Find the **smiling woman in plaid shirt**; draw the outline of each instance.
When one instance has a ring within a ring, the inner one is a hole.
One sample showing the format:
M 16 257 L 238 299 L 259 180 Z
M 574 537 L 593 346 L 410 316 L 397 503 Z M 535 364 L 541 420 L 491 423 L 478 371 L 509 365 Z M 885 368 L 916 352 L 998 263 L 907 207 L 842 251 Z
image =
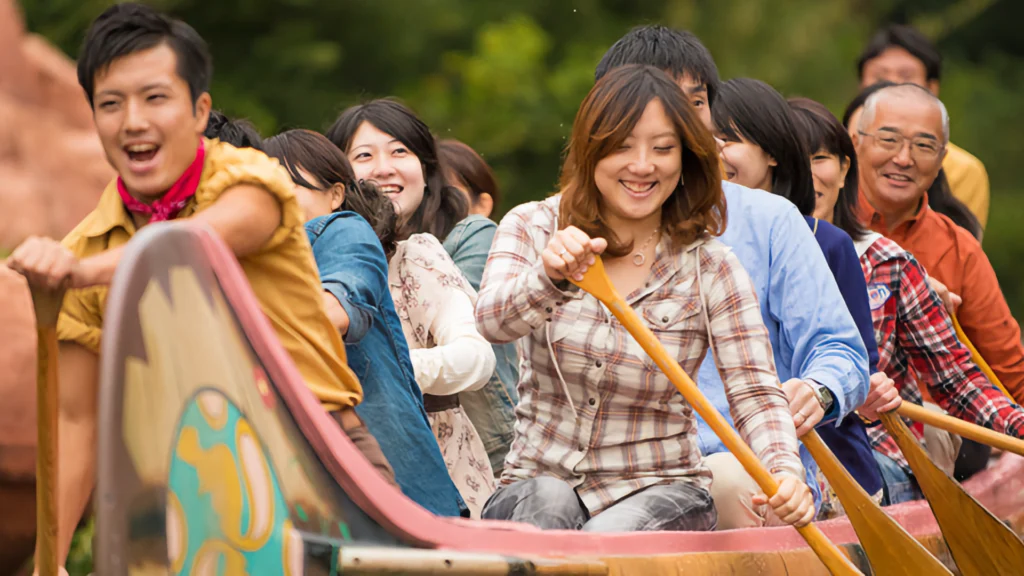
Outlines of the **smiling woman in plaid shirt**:
M 687 372 L 693 374 L 708 351 L 710 334 L 737 430 L 780 483 L 779 493 L 768 502 L 787 524 L 805 525 L 814 514 L 812 496 L 803 479 L 793 421 L 776 375 L 769 338 L 750 279 L 730 250 L 713 238 L 725 228 L 725 207 L 715 143 L 680 89 L 664 73 L 652 67 L 626 66 L 609 73 L 593 87 L 577 114 L 557 196 L 515 208 L 501 221 L 483 279 L 475 316 L 480 333 L 493 342 L 520 341 L 521 368 L 515 437 L 498 490 L 484 507 L 483 518 L 528 522 L 542 528 L 600 531 L 667 530 L 711 530 L 717 518 L 708 489 L 712 479 L 699 454 L 693 410 L 628 333 L 595 298 L 576 289 L 565 278 L 581 278 L 596 254 L 604 253 L 606 269 L 613 283 Z
M 817 214 L 843 228 L 854 240 L 866 282 L 879 354 L 878 369 L 894 378 L 899 395 L 892 394 L 886 382 L 872 379 L 872 389 L 858 412 L 867 419 L 877 420 L 877 414 L 897 408 L 901 399 L 918 404 L 923 404 L 921 388 L 925 389 L 940 408 L 959 418 L 1019 438 L 1024 432 L 1024 410 L 1010 401 L 989 381 L 972 361 L 970 351 L 958 340 L 949 314 L 938 294 L 930 286 L 925 270 L 915 258 L 895 242 L 874 232 L 865 232 L 856 218 L 857 194 L 857 160 L 853 143 L 842 124 L 820 103 L 803 101 L 804 110 L 814 121 L 800 125 L 801 137 L 818 154 L 828 155 L 849 166 L 846 182 L 829 175 L 830 171 L 820 162 L 812 162 L 812 168 L 825 188 L 827 201 Z M 877 423 L 867 430 L 885 483 L 885 504 L 894 504 L 922 497 L 906 461 L 892 437 Z M 959 440 L 945 432 L 914 424 L 912 429 L 938 465 L 952 475 Z

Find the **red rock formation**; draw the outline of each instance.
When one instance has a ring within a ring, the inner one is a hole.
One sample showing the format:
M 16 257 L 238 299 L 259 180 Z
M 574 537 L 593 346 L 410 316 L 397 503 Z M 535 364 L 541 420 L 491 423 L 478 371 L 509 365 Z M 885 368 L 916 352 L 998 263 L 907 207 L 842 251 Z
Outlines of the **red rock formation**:
M 61 238 L 94 207 L 100 193 L 114 173 L 106 161 L 92 125 L 91 112 L 78 84 L 74 63 L 58 50 L 39 37 L 25 33 L 18 10 L 12 0 L 0 0 L 0 182 L 5 183 L 0 190 L 0 248 L 11 249 L 27 236 L 35 233 Z
M 93 129 L 90 109 L 78 84 L 73 61 L 42 39 L 26 32 L 15 0 L 0 0 L 0 203 L 0 250 L 10 250 L 30 234 L 61 238 L 94 207 L 103 188 L 113 175 Z M 35 366 L 35 332 L 30 296 L 23 280 L 0 264 L 0 396 L 0 503 L 0 574 L 12 574 L 31 553 L 34 540 Z

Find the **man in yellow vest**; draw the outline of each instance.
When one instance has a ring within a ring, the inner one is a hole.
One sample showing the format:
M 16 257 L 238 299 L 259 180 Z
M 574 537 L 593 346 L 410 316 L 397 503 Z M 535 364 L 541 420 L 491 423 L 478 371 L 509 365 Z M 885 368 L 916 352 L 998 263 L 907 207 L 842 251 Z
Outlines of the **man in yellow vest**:
M 883 80 L 899 83 L 913 83 L 924 87 L 938 97 L 939 93 L 942 58 L 935 46 L 922 33 L 911 27 L 902 25 L 890 25 L 877 32 L 864 49 L 858 61 L 858 71 L 861 89 Z M 989 180 L 984 165 L 979 159 L 952 143 L 948 143 L 946 156 L 942 165 L 954 196 L 966 205 L 977 218 L 984 229 L 987 223 L 990 199 Z
M 322 305 L 320 282 L 304 227 L 304 218 L 287 171 L 263 153 L 203 138 L 212 102 L 208 90 L 212 68 L 206 43 L 191 27 L 140 4 L 122 3 L 109 8 L 93 22 L 78 58 L 78 78 L 91 105 L 97 131 L 109 162 L 119 174 L 103 193 L 96 208 L 62 242 L 36 237 L 24 241 L 5 262 L 38 290 L 68 286 L 57 326 L 61 391 L 59 414 L 59 555 L 62 564 L 95 482 L 98 378 L 107 289 L 125 247 L 139 228 L 160 221 L 187 218 L 207 224 L 235 254 L 264 312 L 313 394 L 387 481 L 393 481 L 393 474 L 377 443 L 353 409 L 363 398 L 362 386 L 346 363 L 345 348 Z

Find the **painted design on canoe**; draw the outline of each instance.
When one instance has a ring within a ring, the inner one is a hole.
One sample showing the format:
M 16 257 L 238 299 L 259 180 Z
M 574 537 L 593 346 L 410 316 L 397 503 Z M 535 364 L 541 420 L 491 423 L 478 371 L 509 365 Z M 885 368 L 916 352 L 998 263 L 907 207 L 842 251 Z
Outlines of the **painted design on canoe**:
M 566 531 L 542 531 L 518 524 L 434 517 L 390 486 L 380 483 L 371 467 L 309 392 L 272 331 L 233 256 L 207 231 L 185 222 L 147 226 L 129 246 L 109 294 L 102 356 L 96 573 L 108 575 L 161 573 L 258 574 L 406 573 L 515 574 L 714 574 L 819 575 L 828 573 L 794 529 L 780 528 L 704 533 L 633 533 L 597 535 Z M 1008 456 L 967 483 L 970 493 L 1020 533 L 1024 525 L 1024 458 Z M 948 566 L 954 567 L 926 501 L 891 507 L 887 511 Z M 872 573 L 851 525 L 843 518 L 821 523 L 822 532 L 845 551 L 865 574 Z M 256 570 L 252 546 L 274 560 Z M 231 474 L 204 485 L 202 469 Z
M 249 423 L 236 406 L 219 391 L 203 390 L 188 404 L 181 419 L 168 480 L 167 533 L 169 555 L 173 574 L 188 574 L 223 554 L 223 561 L 242 570 L 249 566 L 278 567 L 284 571 L 285 557 L 298 558 L 296 551 L 285 551 L 292 540 L 287 508 L 275 472 L 271 469 L 263 447 Z M 294 573 L 301 573 L 301 564 Z

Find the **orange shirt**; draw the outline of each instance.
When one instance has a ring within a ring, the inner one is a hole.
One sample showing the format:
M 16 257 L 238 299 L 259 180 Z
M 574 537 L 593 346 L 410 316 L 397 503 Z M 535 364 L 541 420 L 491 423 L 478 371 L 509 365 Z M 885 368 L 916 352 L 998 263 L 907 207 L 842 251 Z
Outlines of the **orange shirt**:
M 859 216 L 862 222 L 871 229 L 886 236 L 914 255 L 930 276 L 936 278 L 964 300 L 957 310 L 957 315 L 964 332 L 1018 403 L 1024 402 L 1024 352 L 1019 325 L 1013 317 L 1001 291 L 994 271 L 979 242 L 966 230 L 956 225 L 949 218 L 930 209 L 927 204 L 927 195 L 922 199 L 922 208 L 916 215 L 889 231 L 882 215 L 875 210 L 861 193 L 859 200 Z

